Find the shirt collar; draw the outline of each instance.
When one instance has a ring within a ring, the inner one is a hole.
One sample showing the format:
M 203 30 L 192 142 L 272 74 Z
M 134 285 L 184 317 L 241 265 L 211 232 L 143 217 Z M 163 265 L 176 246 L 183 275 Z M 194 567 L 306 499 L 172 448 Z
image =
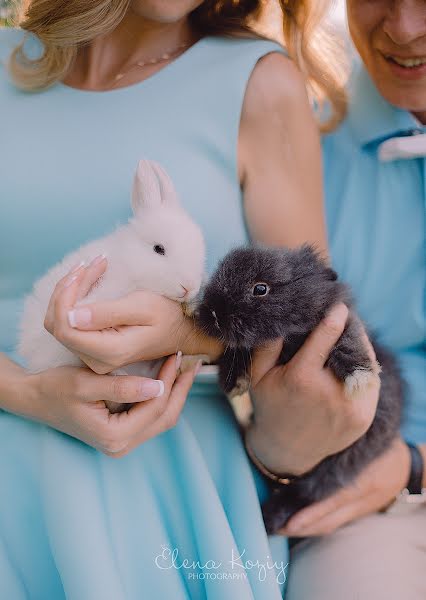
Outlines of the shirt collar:
M 348 120 L 361 146 L 380 142 L 386 139 L 397 135 L 408 130 L 419 130 L 426 131 L 426 127 L 420 125 L 413 115 L 409 112 L 395 107 L 389 103 L 381 96 L 364 67 L 357 63 L 352 75 L 349 87 L 349 94 L 350 98 Z

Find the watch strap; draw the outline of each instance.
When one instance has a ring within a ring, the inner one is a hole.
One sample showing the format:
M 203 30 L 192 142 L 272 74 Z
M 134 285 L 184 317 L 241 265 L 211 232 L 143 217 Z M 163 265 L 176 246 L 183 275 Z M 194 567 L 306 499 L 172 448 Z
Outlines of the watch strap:
M 423 457 L 419 449 L 416 445 L 409 442 L 405 442 L 410 452 L 411 458 L 411 467 L 410 474 L 407 486 L 406 486 L 410 494 L 420 494 L 422 493 L 424 469 L 424 462 Z

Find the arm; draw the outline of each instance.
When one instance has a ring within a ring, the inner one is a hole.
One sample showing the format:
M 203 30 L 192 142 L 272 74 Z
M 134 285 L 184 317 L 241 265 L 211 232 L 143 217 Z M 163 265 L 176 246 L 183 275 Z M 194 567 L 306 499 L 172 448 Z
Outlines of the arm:
M 179 375 L 179 363 L 173 355 L 165 362 L 159 374 L 164 386 L 153 380 L 141 377 L 113 377 L 95 374 L 87 368 L 63 367 L 51 369 L 32 375 L 0 352 L 0 409 L 49 425 L 94 447 L 111 457 L 121 457 L 145 441 L 174 426 L 180 414 L 198 367 Z M 112 416 L 102 399 L 119 403 L 135 403 L 127 411 Z
M 280 531 L 282 535 L 299 537 L 327 535 L 349 522 L 368 514 L 386 509 L 406 486 L 408 482 L 410 469 L 410 457 L 408 449 L 402 439 L 398 438 L 386 453 L 378 458 L 366 468 L 354 482 L 326 499 L 302 510 L 290 519 L 285 528 Z M 426 466 L 426 444 L 420 444 L 419 448 L 423 456 Z M 426 487 L 426 468 L 423 477 L 423 486 Z
M 252 238 L 270 245 L 296 246 L 306 242 L 312 243 L 327 255 L 327 244 L 323 205 L 321 165 L 321 152 L 319 134 L 307 97 L 305 85 L 301 75 L 292 62 L 281 54 L 273 53 L 260 60 L 249 81 L 242 112 L 239 145 L 239 161 L 240 177 L 243 184 L 245 212 Z
M 29 382 L 26 371 L 16 363 L 12 361 L 4 354 L 0 352 L 0 408 L 6 411 L 15 413 L 24 416 L 29 416 L 31 413 L 31 407 L 34 403 L 34 393 Z
M 308 101 L 304 83 L 300 74 L 289 60 L 278 54 L 271 54 L 260 60 L 249 82 L 242 114 L 240 148 L 240 171 L 244 186 L 245 209 L 250 230 L 254 238 L 268 244 L 294 246 L 306 242 L 312 243 L 326 253 L 326 237 L 323 211 L 320 149 L 319 136 Z M 373 420 L 378 398 L 378 389 L 371 390 L 371 394 L 356 406 L 345 400 L 342 386 L 323 365 L 329 352 L 343 331 L 347 314 L 345 307 L 337 307 L 310 337 L 303 347 L 285 367 L 275 367 L 282 343 L 263 350 L 255 359 L 251 397 L 254 405 L 254 421 L 247 433 L 247 438 L 254 453 L 269 470 L 278 473 L 300 474 L 312 468 L 325 457 L 347 447 L 364 433 Z

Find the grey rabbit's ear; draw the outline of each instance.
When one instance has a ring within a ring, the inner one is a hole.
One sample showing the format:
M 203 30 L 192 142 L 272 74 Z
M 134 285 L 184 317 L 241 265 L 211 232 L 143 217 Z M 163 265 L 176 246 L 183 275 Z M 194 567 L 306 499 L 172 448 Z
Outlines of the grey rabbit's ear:
M 138 164 L 133 183 L 132 198 L 132 205 L 133 213 L 136 215 L 147 209 L 153 209 L 166 206 L 180 206 L 180 204 L 173 184 L 167 172 L 158 163 L 148 160 L 140 160 Z

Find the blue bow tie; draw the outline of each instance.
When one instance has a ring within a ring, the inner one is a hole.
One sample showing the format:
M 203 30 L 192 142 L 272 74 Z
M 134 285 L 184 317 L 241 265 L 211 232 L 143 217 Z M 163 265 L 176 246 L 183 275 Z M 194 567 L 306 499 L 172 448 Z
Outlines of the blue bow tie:
M 381 162 L 386 162 L 401 159 L 412 159 L 426 156 L 426 133 L 424 133 L 420 130 L 411 130 L 405 134 L 385 140 L 378 147 L 378 157 Z

